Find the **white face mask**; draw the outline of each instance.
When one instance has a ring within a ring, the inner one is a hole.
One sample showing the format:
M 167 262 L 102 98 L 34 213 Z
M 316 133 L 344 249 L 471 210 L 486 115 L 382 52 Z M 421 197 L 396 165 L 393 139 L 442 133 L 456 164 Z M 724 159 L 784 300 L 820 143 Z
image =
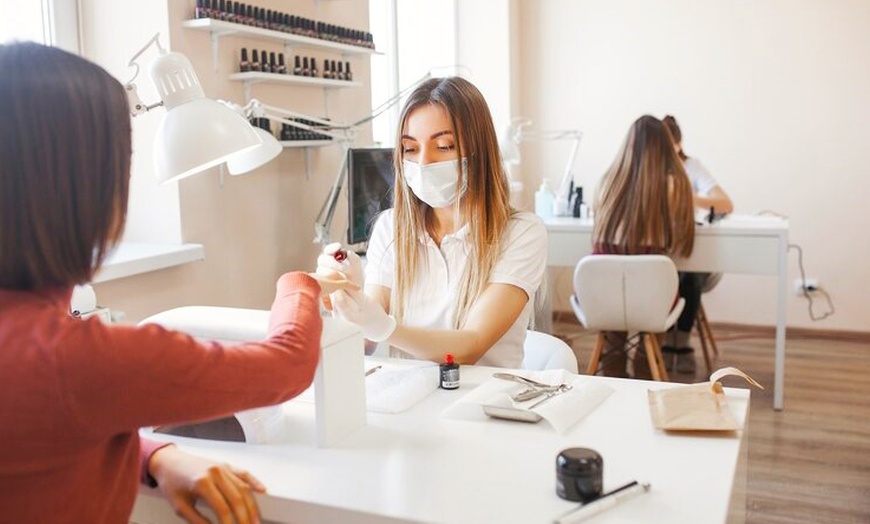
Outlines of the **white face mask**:
M 441 208 L 450 206 L 465 193 L 467 186 L 467 158 L 462 158 L 461 170 L 462 176 L 461 186 L 457 190 L 457 182 L 460 172 L 458 159 L 422 165 L 407 160 L 403 160 L 403 170 L 406 183 L 418 198 L 433 208 Z

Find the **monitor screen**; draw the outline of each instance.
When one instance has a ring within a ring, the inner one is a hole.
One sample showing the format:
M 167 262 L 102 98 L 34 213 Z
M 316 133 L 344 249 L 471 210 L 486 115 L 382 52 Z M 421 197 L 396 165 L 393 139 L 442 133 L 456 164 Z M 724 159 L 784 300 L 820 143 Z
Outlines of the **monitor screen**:
M 374 222 L 381 211 L 391 208 L 393 204 L 394 171 L 393 166 L 393 148 L 356 148 L 348 150 L 348 244 L 355 244 L 368 241 Z

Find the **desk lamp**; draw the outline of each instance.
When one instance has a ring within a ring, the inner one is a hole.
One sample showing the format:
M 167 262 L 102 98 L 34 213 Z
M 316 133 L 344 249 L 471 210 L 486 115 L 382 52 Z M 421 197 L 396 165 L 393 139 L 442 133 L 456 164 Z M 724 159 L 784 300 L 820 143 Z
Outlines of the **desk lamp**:
M 162 183 L 187 177 L 232 159 L 235 155 L 252 150 L 263 143 L 263 139 L 245 119 L 224 105 L 205 97 L 202 87 L 189 60 L 183 54 L 167 51 L 159 44 L 159 32 L 132 57 L 128 65 L 136 69 L 133 77 L 125 86 L 130 104 L 132 116 L 137 116 L 163 105 L 167 112 L 160 124 L 154 146 L 157 179 Z M 134 82 L 139 72 L 139 65 L 135 62 L 152 44 L 156 45 L 159 55 L 150 68 L 150 76 L 160 96 L 160 102 L 150 105 L 144 104 L 139 97 Z
M 557 216 L 569 215 L 568 205 L 571 195 L 571 187 L 573 179 L 572 169 L 582 135 L 581 131 L 575 129 L 542 131 L 529 131 L 525 129 L 532 124 L 531 120 L 523 118 L 514 118 L 499 141 L 504 163 L 516 165 L 520 163 L 521 156 L 518 144 L 527 141 L 543 141 L 566 140 L 572 141 L 572 145 L 556 196 L 555 209 Z

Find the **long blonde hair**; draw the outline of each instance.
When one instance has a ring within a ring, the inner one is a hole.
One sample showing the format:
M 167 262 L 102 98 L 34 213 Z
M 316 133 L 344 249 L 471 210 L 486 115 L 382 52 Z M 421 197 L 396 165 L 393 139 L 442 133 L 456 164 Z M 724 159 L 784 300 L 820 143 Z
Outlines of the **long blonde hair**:
M 509 203 L 509 188 L 507 176 L 502 163 L 496 135 L 489 109 L 483 96 L 473 84 L 459 77 L 429 79 L 412 92 L 401 113 L 394 157 L 395 172 L 394 211 L 395 222 L 394 235 L 396 276 L 391 298 L 391 313 L 401 322 L 405 312 L 405 300 L 418 277 L 418 239 L 431 231 L 432 209 L 415 196 L 404 181 L 403 164 L 402 135 L 409 116 L 414 110 L 427 104 L 435 104 L 445 109 L 451 120 L 459 158 L 467 158 L 467 188 L 462 198 L 454 204 L 457 217 L 470 226 L 471 252 L 457 295 L 457 302 L 452 320 L 453 328 L 458 329 L 464 324 L 469 310 L 487 285 L 492 270 L 501 252 L 503 235 L 514 212 Z M 457 228 L 462 226 L 457 219 Z
M 677 256 L 690 256 L 694 242 L 694 213 L 691 183 L 675 150 L 673 140 L 666 126 L 655 117 L 644 115 L 633 123 L 622 147 L 600 184 L 595 206 L 594 243 L 620 254 L 638 254 L 652 251 Z

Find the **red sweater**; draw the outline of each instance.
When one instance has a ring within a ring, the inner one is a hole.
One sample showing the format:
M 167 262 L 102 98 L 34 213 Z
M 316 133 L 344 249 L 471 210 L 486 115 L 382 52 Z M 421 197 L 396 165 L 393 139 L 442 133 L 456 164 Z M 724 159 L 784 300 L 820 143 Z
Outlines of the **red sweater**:
M 271 312 L 268 341 L 233 345 L 201 342 L 187 335 L 155 326 L 108 326 L 95 319 L 81 321 L 68 316 L 71 288 L 34 292 L 0 290 L 0 522 L 126 523 L 136 496 L 140 467 L 140 443 L 137 431 L 140 427 L 218 418 L 245 409 L 282 402 L 304 391 L 312 382 L 319 355 L 322 321 L 319 315 L 319 287 L 313 279 L 302 273 L 287 273 L 280 278 Z

